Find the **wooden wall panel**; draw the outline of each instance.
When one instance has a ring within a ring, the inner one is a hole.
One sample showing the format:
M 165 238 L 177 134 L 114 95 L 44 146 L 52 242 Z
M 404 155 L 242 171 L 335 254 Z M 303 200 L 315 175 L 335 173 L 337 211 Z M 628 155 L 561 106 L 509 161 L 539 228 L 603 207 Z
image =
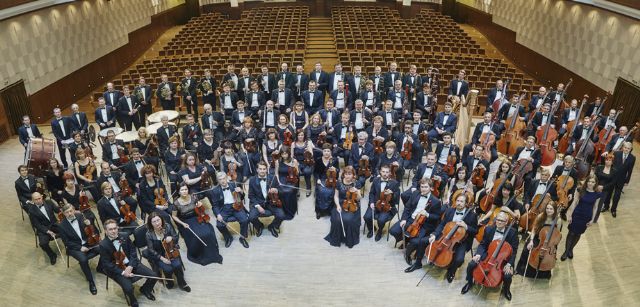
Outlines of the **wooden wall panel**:
M 629 127 L 632 127 L 636 122 L 640 121 L 640 86 L 622 78 L 618 78 L 612 99 L 612 101 L 606 109 L 614 108 L 618 109 L 622 106 L 624 106 L 624 111 L 619 116 L 620 123 Z

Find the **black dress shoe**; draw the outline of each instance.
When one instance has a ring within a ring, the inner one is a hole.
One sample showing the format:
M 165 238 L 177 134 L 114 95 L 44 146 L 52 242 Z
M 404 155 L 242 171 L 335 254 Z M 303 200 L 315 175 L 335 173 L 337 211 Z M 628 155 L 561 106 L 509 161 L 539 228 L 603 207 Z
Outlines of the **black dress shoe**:
M 510 291 L 511 290 L 506 289 L 508 290 L 504 290 L 503 292 L 504 296 L 507 300 L 511 301 L 512 297 L 512 295 Z
M 316 219 L 318 219 L 319 220 L 321 216 L 322 215 L 318 212 L 316 212 Z
M 131 303 L 131 307 L 138 307 L 139 305 L 140 304 L 136 301 L 132 302 Z
M 172 281 L 166 281 L 166 285 L 167 289 L 172 289 L 174 286 L 174 282 Z
M 90 282 L 89 287 L 90 291 L 92 295 L 96 295 L 97 293 L 97 289 L 94 282 Z
M 151 291 L 144 289 L 146 290 L 142 290 L 141 288 L 141 293 L 148 299 L 152 301 L 155 301 L 156 299 L 154 295 L 153 295 Z
M 410 249 L 406 249 L 404 254 L 404 258 L 407 264 L 410 265 L 412 264 L 411 257 L 409 250 Z
M 242 247 L 249 248 L 249 245 L 245 238 L 241 238 L 239 239 L 240 243 L 244 246 Z
M 269 227 L 268 229 L 271 234 L 275 237 L 277 238 L 279 236 L 278 233 L 274 227 Z
M 191 288 L 187 285 L 185 285 L 181 287 L 180 286 L 181 290 L 182 290 L 186 292 L 191 292 Z
M 373 235 L 373 233 L 370 229 L 367 233 L 367 238 L 371 238 Z
M 376 242 L 380 240 L 382 236 L 382 233 L 381 232 L 377 232 L 375 238 L 375 240 Z
M 50 261 L 51 265 L 55 265 L 57 261 L 57 256 L 54 255 L 53 257 L 50 257 Z
M 421 268 L 422 268 L 421 262 L 417 261 L 409 267 L 404 270 L 405 273 L 409 273 Z
M 232 238 L 234 237 L 231 237 L 225 240 L 225 246 L 226 248 L 230 247 L 234 239 Z
M 311 192 L 310 191 L 306 193 L 306 197 L 308 198 L 311 194 Z
M 600 212 L 605 212 L 609 210 L 609 208 L 607 207 L 603 207 Z
M 573 251 L 572 250 L 568 252 L 567 255 L 569 259 L 573 259 Z
M 568 255 L 566 251 L 565 253 L 563 253 L 560 259 L 562 260 L 560 261 L 565 261 L 568 257 Z
M 617 216 L 617 215 L 616 211 L 611 211 L 612 217 L 616 218 Z
M 465 294 L 471 289 L 472 285 L 472 283 L 467 282 L 463 288 L 461 290 L 461 294 Z
M 446 277 L 446 281 L 447 279 L 448 283 L 452 283 L 453 280 L 455 276 L 454 274 L 447 274 Z
M 260 227 L 256 229 L 256 236 L 259 237 L 261 236 L 264 229 L 264 227 Z
M 566 212 L 561 212 L 560 214 L 561 218 L 563 221 L 567 221 L 567 219 Z

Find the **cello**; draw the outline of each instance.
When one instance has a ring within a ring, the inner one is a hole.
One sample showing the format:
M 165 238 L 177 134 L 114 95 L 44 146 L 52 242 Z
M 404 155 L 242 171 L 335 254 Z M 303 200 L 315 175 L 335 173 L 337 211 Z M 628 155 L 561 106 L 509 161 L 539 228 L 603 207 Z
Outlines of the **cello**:
M 441 268 L 447 268 L 453 260 L 454 250 L 457 245 L 467 237 L 467 230 L 456 222 L 452 221 L 445 225 L 442 233 L 446 234 L 439 239 L 428 246 L 425 252 L 428 256 L 428 263 L 432 263 Z M 464 221 L 469 212 L 473 211 L 474 207 L 466 209 L 461 221 Z
M 516 105 L 516 110 L 514 114 L 506 120 L 508 124 L 505 128 L 507 128 L 498 142 L 497 147 L 498 151 L 506 155 L 510 155 L 516 152 L 517 148 L 524 145 L 524 141 L 522 137 L 522 132 L 527 127 L 523 120 L 520 119 L 519 112 L 521 104 L 523 99 L 526 94 L 526 91 L 524 91 L 518 98 Z
M 556 109 L 550 111 L 547 117 L 547 121 L 542 128 L 536 132 L 537 145 L 538 145 L 541 152 L 541 166 L 548 166 L 554 163 L 556 158 L 557 151 L 554 149 L 553 144 L 558 137 L 558 133 L 555 128 L 551 127 L 551 120 Z
M 575 132 L 576 124 L 578 121 L 582 112 L 584 106 L 588 100 L 589 96 L 585 94 L 582 101 L 579 109 L 574 120 L 570 121 L 565 125 L 567 125 L 566 129 L 570 133 L 565 133 L 558 143 L 558 152 L 565 153 L 569 147 L 573 138 Z
M 613 137 L 616 129 L 614 126 L 607 126 L 598 132 L 598 141 L 595 145 L 595 155 L 593 163 L 599 164 L 602 157 L 602 155 L 605 151 L 607 145 Z M 612 121 L 615 123 L 620 114 L 623 112 L 624 106 L 620 106 L 620 109 L 617 111 L 615 116 Z
M 481 222 L 488 219 L 487 223 L 478 227 L 478 231 L 475 238 L 478 242 L 482 241 L 486 227 L 495 225 L 495 219 L 500 212 L 501 212 L 503 207 L 507 208 L 521 193 L 520 191 L 516 191 L 513 196 L 511 196 L 505 204 L 499 207 L 496 207 L 487 218 L 486 214 L 484 219 L 481 220 Z M 509 216 L 509 221 L 513 218 L 510 214 L 506 214 Z
M 520 159 L 514 164 L 513 169 L 513 183 L 514 189 L 518 190 L 523 187 L 524 183 L 524 176 L 533 170 L 533 164 L 530 160 L 526 159 Z
M 595 147 L 594 143 L 591 139 L 591 135 L 595 129 L 595 125 L 596 124 L 592 123 L 587 132 L 586 137 L 580 140 L 576 143 L 576 148 L 580 148 L 573 153 L 576 161 L 575 164 L 575 168 L 577 172 L 578 179 L 582 180 L 588 176 L 590 169 L 590 165 L 587 161 L 587 158 L 593 154 Z
M 536 268 L 536 278 L 538 270 L 549 271 L 555 267 L 557 252 L 557 246 L 562 239 L 562 235 L 557 226 L 557 222 L 560 215 L 558 214 L 551 225 L 542 227 L 539 233 L 539 238 L 541 239 L 538 245 L 532 249 L 528 259 L 531 266 Z
M 487 212 L 490 208 L 498 194 L 502 189 L 505 183 L 508 182 L 510 177 L 513 173 L 513 169 L 508 172 L 504 178 L 496 178 L 493 183 L 493 186 L 491 192 L 485 194 L 480 200 L 479 207 L 483 212 Z
M 495 240 L 490 243 L 487 253 L 489 256 L 485 259 L 479 262 L 473 273 L 473 279 L 476 283 L 489 288 L 493 288 L 497 287 L 502 283 L 503 277 L 503 266 L 507 263 L 513 252 L 512 248 L 509 244 L 505 244 L 506 238 L 514 223 L 510 223 L 510 225 L 506 228 L 505 233 L 501 240 Z
M 540 212 L 545 209 L 547 204 L 551 199 L 548 193 L 551 188 L 556 181 L 556 178 L 552 178 L 552 179 L 548 181 L 547 186 L 544 193 L 535 195 L 531 202 L 534 206 L 530 206 L 529 210 L 524 214 L 520 218 L 519 225 L 523 230 L 528 231 L 532 229 L 533 223 Z

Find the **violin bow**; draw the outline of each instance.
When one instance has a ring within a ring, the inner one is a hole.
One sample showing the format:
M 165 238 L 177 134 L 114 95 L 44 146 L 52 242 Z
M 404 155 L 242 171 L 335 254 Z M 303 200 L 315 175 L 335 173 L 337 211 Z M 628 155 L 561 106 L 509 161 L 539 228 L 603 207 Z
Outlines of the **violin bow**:
M 196 238 L 206 247 L 208 246 L 193 230 L 190 227 L 186 229 L 189 229 Z
M 223 220 L 224 221 L 218 221 L 221 222 L 224 226 L 225 224 L 225 227 L 241 237 L 242 238 L 246 240 L 247 240 L 247 237 L 244 236 L 228 225 L 228 223 Z M 205 245 L 206 247 L 206 244 Z
M 57 248 L 61 256 L 60 258 L 62 259 L 64 264 L 66 265 L 66 260 L 64 258 L 59 245 L 57 241 L 57 238 L 54 236 L 52 236 L 53 240 L 54 241 Z
M 416 285 L 417 288 L 420 284 L 426 277 L 433 267 L 432 263 L 430 262 L 431 246 L 432 243 L 430 243 L 428 247 L 429 253 L 428 251 L 427 260 L 427 264 L 431 266 L 430 267 L 429 270 L 426 271 L 423 276 L 420 280 Z
M 339 210 L 338 212 L 340 216 L 340 220 L 342 228 L 343 235 L 346 239 L 346 234 L 343 220 L 341 211 L 343 210 Z

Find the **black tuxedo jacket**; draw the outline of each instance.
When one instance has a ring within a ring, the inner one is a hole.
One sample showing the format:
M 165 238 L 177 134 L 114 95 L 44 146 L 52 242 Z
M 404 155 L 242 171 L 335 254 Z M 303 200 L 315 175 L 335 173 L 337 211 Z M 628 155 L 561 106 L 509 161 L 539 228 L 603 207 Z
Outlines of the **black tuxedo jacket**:
M 266 85 L 264 82 L 263 75 L 261 74 L 257 75 L 256 79 L 260 85 L 260 87 L 264 93 L 265 92 L 270 93 L 277 88 L 277 84 L 276 79 L 274 74 L 268 73 L 268 82 Z
M 113 161 L 119 159 L 119 157 L 117 156 L 113 156 L 113 154 L 111 150 L 111 145 L 107 140 L 106 142 L 102 144 L 102 160 L 106 162 L 113 163 Z M 118 146 L 123 147 L 125 151 L 127 154 L 127 150 L 122 140 L 115 140 L 115 144 Z
M 475 159 L 473 155 L 469 155 L 466 160 L 463 164 L 467 169 L 467 179 L 470 178 L 471 174 L 472 173 L 474 169 L 473 165 L 475 161 L 474 162 Z M 476 167 L 481 164 L 484 165 L 485 169 L 486 169 L 484 177 L 485 182 L 487 180 L 490 168 L 489 167 L 489 162 L 483 159 L 480 159 L 480 160 L 476 166 Z
M 73 124 L 73 130 L 75 131 L 79 131 L 83 130 L 86 132 L 88 129 L 88 125 L 89 125 L 87 117 L 85 112 L 79 112 L 71 115 L 70 118 Z
M 267 200 L 263 194 L 261 189 L 260 180 L 258 176 L 252 176 L 249 181 L 249 196 L 248 194 L 249 202 L 249 206 L 254 207 L 260 204 L 263 208 Z M 278 181 L 273 179 L 274 176 L 271 174 L 266 175 L 266 181 L 267 193 L 270 188 L 278 188 L 279 186 Z
M 209 192 L 209 198 L 212 204 L 212 210 L 215 215 L 221 214 L 225 207 L 231 208 L 233 204 L 224 204 L 224 195 L 222 187 L 219 185 Z M 229 190 L 233 193 L 237 186 L 235 182 L 229 182 L 228 185 Z M 244 195 L 242 192 L 240 196 L 243 200 L 243 207 L 245 211 L 247 209 L 244 206 Z
M 476 124 L 474 131 L 472 135 L 472 144 L 477 144 L 479 141 L 482 134 L 483 129 L 486 124 L 483 122 Z M 497 141 L 500 137 L 502 128 L 502 126 L 493 122 L 489 124 L 490 126 L 490 130 L 494 132 Z
M 535 193 L 540 183 L 540 179 L 536 179 L 531 181 L 528 185 L 525 185 L 524 192 L 523 200 L 523 204 L 529 204 L 532 206 L 536 205 L 535 204 L 531 204 L 531 202 L 535 195 Z M 553 201 L 557 201 L 558 199 L 557 195 L 556 184 L 553 184 L 551 188 L 549 189 L 548 193 Z M 547 185 L 548 185 L 550 181 L 551 180 L 547 181 Z
M 123 270 L 116 266 L 114 260 L 114 254 L 116 251 L 114 244 L 106 235 L 105 238 L 99 243 L 100 259 L 99 261 L 106 275 L 113 276 L 122 275 Z M 121 240 L 121 250 L 129 261 L 127 265 L 136 268 L 140 263 L 137 253 L 137 249 L 127 236 L 120 234 L 118 239 Z
M 492 107 L 492 105 L 495 100 L 497 96 L 497 93 L 498 91 L 496 87 L 494 87 L 490 89 L 487 95 L 487 105 L 488 107 Z M 502 92 L 502 99 L 507 100 L 509 98 L 504 96 L 509 94 L 503 90 L 501 90 Z M 492 110 L 495 112 L 500 111 L 498 110 Z
M 292 92 L 297 96 L 299 92 L 300 94 L 308 89 L 308 86 L 309 80 L 307 75 L 303 73 L 299 75 L 300 77 L 300 87 L 296 86 L 297 83 L 298 85 L 298 75 L 299 74 L 296 73 L 292 74 L 293 84 L 291 88 Z
M 317 85 L 317 89 L 323 92 L 323 93 L 327 91 L 328 84 L 329 80 L 329 75 L 324 71 L 320 71 L 317 77 L 316 75 L 316 71 L 312 71 L 309 75 L 309 80 L 311 80 L 316 81 Z
M 481 259 L 485 259 L 488 255 L 487 253 L 496 231 L 496 226 L 488 226 L 485 230 L 485 232 L 482 240 L 478 246 L 475 255 L 480 255 Z M 514 266 L 517 252 L 518 244 L 518 237 L 516 231 L 516 229 L 512 227 L 506 235 L 505 243 L 511 244 L 512 252 L 511 256 L 508 261 L 513 268 Z
M 97 108 L 94 113 L 94 118 L 96 122 L 100 127 L 102 129 L 106 128 L 115 127 L 115 112 L 112 106 L 107 106 L 105 107 L 107 116 L 107 120 L 105 121 L 102 116 L 101 108 Z M 110 120 L 112 124 L 107 124 Z
M 28 211 L 30 220 L 32 225 L 36 230 L 39 235 L 47 235 L 47 231 L 51 230 L 52 231 L 57 233 L 58 231 L 57 219 L 56 214 L 60 212 L 59 207 L 51 200 L 49 199 L 44 201 L 43 205 L 47 214 L 46 217 L 35 204 L 29 204 Z
M 441 213 L 441 201 L 431 194 L 429 194 L 429 198 L 425 209 L 429 215 L 426 220 L 422 227 L 424 229 L 429 233 L 433 232 L 436 228 L 440 219 Z M 409 224 L 409 219 L 413 220 L 411 217 L 417 206 L 421 197 L 419 189 L 414 191 L 413 191 L 409 200 L 405 206 L 402 215 L 401 220 L 406 220 L 408 225 L 405 225 L 407 228 Z
M 118 102 L 118 101 L 122 95 L 122 92 L 115 90 L 112 92 L 106 91 L 103 93 L 103 97 L 107 106 L 116 106 Z M 113 93 L 113 95 L 110 94 Z
M 230 97 L 231 103 L 233 108 L 231 109 L 236 109 L 237 107 L 237 102 L 239 99 L 238 95 L 236 92 L 232 91 L 231 90 L 228 94 L 224 93 L 224 92 L 221 93 L 219 98 L 220 102 L 220 106 L 221 110 L 224 110 L 225 108 L 225 102 L 227 94 L 229 97 Z
M 412 188 L 419 190 L 420 184 L 420 180 L 424 177 L 427 167 L 427 163 L 421 163 L 418 167 L 412 180 Z M 442 171 L 442 167 L 436 163 L 433 165 L 433 169 L 431 174 L 430 179 L 436 176 L 440 176 L 442 179 L 442 183 L 441 187 L 444 188 L 444 183 L 446 183 L 448 178 L 446 174 Z
M 463 95 L 466 97 L 468 96 L 469 86 L 467 81 L 465 80 L 460 81 L 456 79 L 452 79 L 450 83 L 449 88 L 449 95 L 458 95 L 457 90 L 457 84 L 458 82 L 462 82 L 462 84 L 460 88 L 459 96 Z
M 367 106 L 368 96 L 368 91 L 364 90 L 362 90 L 359 96 L 359 99 L 362 100 L 365 107 L 372 108 L 381 108 L 382 104 L 382 99 L 381 101 L 380 93 L 374 90 L 372 92 L 373 100 L 371 104 Z
M 140 101 L 142 104 L 143 102 L 147 104 L 147 105 L 143 106 L 146 108 L 150 108 L 151 106 L 152 90 L 150 85 L 146 84 L 143 86 L 136 86 L 134 90 L 134 94 L 135 93 L 138 91 L 143 91 L 144 93 L 144 101 Z
M 306 90 L 302 93 L 301 98 L 305 107 L 305 109 L 309 110 L 309 109 L 313 110 L 321 108 L 323 108 L 324 104 L 324 96 L 322 91 L 318 90 L 314 91 L 313 94 L 313 100 L 311 100 L 310 90 Z
M 85 220 L 84 216 L 80 213 L 74 213 L 75 217 L 79 225 L 80 232 L 81 236 L 79 237 L 66 217 L 60 222 L 58 228 L 59 234 L 65 245 L 68 250 L 80 251 L 81 247 L 83 246 L 82 241 L 87 241 L 86 235 L 84 231 L 85 224 Z M 94 227 L 94 231 L 98 232 L 97 227 Z
M 62 116 L 62 120 L 60 123 L 60 121 L 54 118 L 51 122 L 52 131 L 54 135 L 58 141 L 69 139 L 71 138 L 73 129 L 73 124 L 70 118 Z M 64 128 L 64 134 L 61 127 L 61 126 L 61 122 Z
M 286 88 L 282 90 L 284 91 L 284 96 L 285 108 L 292 108 L 294 101 L 293 91 L 290 88 Z M 280 106 L 278 98 L 279 96 L 279 89 L 275 89 L 272 93 L 271 95 L 271 99 L 274 103 L 274 107 L 275 107 L 279 108 Z
M 501 120 L 505 120 L 505 122 L 508 118 L 509 112 L 511 108 L 511 104 L 509 103 L 505 103 L 500 109 L 498 115 L 498 119 Z M 525 117 L 525 110 L 524 108 L 521 104 L 518 108 L 518 116 L 521 117 Z M 504 124 L 508 126 L 508 122 Z
M 225 119 L 223 114 L 217 111 L 212 111 L 212 114 L 203 114 L 201 120 L 203 129 L 211 129 L 213 128 L 212 132 L 218 131 L 223 132 L 224 132 L 224 125 Z M 217 125 L 212 125 L 212 121 L 218 122 L 215 124 Z M 165 135 L 166 137 L 166 132 Z
M 18 129 L 19 139 L 20 143 L 24 146 L 28 144 L 30 139 L 29 140 L 29 136 L 26 125 L 21 125 Z M 30 127 L 35 138 L 42 138 L 42 135 L 38 128 L 36 124 L 31 124 Z
M 19 200 L 23 205 L 28 201 L 30 201 L 33 193 L 36 192 L 36 179 L 33 175 L 29 174 L 27 178 L 29 182 L 29 187 L 27 187 L 22 178 L 23 177 L 19 177 L 15 182 L 15 189 Z
M 336 78 L 336 74 L 335 72 L 328 75 L 327 90 L 330 93 L 338 89 L 336 88 L 338 87 L 334 88 L 334 82 Z M 348 82 L 347 77 L 345 72 L 341 72 L 341 79 L 344 83 L 345 85 L 349 83 Z
M 284 72 L 281 71 L 275 76 L 277 81 L 282 80 L 286 81 L 285 82 L 285 88 L 289 88 L 290 90 L 293 86 L 294 87 L 296 81 L 294 80 L 293 75 L 290 71 Z
M 623 188 L 624 184 L 629 183 L 635 163 L 635 156 L 630 152 L 627 158 L 623 163 L 623 151 L 618 151 L 614 153 L 614 158 L 613 165 L 618 169 L 617 184 L 618 188 Z
M 402 81 L 402 77 L 400 72 L 397 71 L 393 72 L 389 72 L 389 71 L 383 74 L 384 78 L 384 83 L 387 88 L 387 89 L 391 89 L 394 85 L 395 81 L 399 80 Z M 392 75 L 394 76 L 392 79 Z
M 184 97 L 188 96 L 192 96 L 192 100 L 195 100 L 196 94 L 196 90 L 198 86 L 198 81 L 193 76 L 190 78 L 190 82 L 188 86 L 187 83 L 187 78 L 183 78 L 181 81 L 181 91 L 180 95 Z
M 264 108 L 266 101 L 266 97 L 265 92 L 262 91 L 254 92 L 251 91 L 246 94 L 245 101 L 245 109 L 253 109 L 255 108 L 260 109 Z M 253 100 L 254 96 L 258 96 L 256 97 L 257 103 L 259 105 L 255 106 L 253 104 Z
M 119 99 L 117 107 L 116 107 L 118 115 L 122 118 L 127 117 L 132 117 L 136 115 L 129 115 L 128 113 L 135 109 L 139 106 L 139 102 L 137 97 L 133 95 L 130 95 L 131 101 L 131 107 L 134 109 L 130 109 L 126 99 L 126 96 L 123 96 Z
M 391 204 L 393 208 L 392 214 L 395 214 L 400 198 L 400 185 L 398 181 L 389 178 L 386 185 L 385 190 L 390 190 L 394 193 L 391 200 Z M 376 177 L 373 181 L 370 188 L 369 197 L 369 202 L 374 204 L 378 201 L 380 197 L 382 192 L 381 187 L 382 177 Z
M 475 236 L 478 230 L 478 223 L 477 214 L 473 211 L 467 213 L 463 220 L 467 226 L 466 237 L 463 242 L 467 245 L 467 250 L 471 247 Z M 456 211 L 456 207 L 450 207 L 445 210 L 443 217 L 435 231 L 433 233 L 437 240 L 443 235 L 447 236 L 447 233 L 443 233 L 444 228 L 446 224 L 452 221 L 455 215 Z M 467 208 L 466 210 L 471 210 Z

